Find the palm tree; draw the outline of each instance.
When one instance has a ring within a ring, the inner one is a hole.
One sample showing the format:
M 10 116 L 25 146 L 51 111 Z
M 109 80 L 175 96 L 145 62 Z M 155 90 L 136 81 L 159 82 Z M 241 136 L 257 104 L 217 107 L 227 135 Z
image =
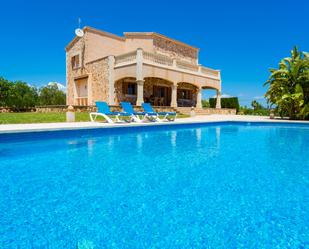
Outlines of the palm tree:
M 263 109 L 263 107 L 258 101 L 254 100 L 251 102 L 251 106 L 252 106 L 254 110 L 258 110 Z
M 281 116 L 288 116 L 293 119 L 297 119 L 299 118 L 304 119 L 309 118 L 309 54 L 298 50 L 295 46 L 291 52 L 291 57 L 284 58 L 280 61 L 278 69 L 270 69 L 271 74 L 264 85 L 270 85 L 265 95 L 267 100 L 271 105 L 275 105 Z

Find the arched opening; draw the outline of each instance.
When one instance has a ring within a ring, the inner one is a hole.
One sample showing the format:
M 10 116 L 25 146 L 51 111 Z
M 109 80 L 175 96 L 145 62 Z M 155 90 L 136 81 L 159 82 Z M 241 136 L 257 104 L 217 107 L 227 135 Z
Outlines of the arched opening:
M 182 83 L 178 83 L 177 90 L 177 106 L 180 107 L 189 107 L 196 106 L 197 100 L 198 87 L 192 84 L 184 82 L 180 82 Z
M 127 77 L 116 81 L 115 84 L 115 101 L 116 105 L 119 105 L 121 101 L 122 102 L 129 102 L 133 105 L 137 104 L 136 103 L 137 97 L 137 89 L 136 78 L 131 77 Z
M 202 98 L 204 100 L 203 103 L 203 107 L 211 107 L 210 104 L 210 98 L 217 98 L 217 94 L 218 90 L 214 88 L 208 87 L 203 87 L 203 91 Z M 212 107 L 214 107 L 213 105 Z
M 144 102 L 146 102 L 150 103 L 155 106 L 170 106 L 171 102 L 171 95 L 172 87 L 173 83 L 167 80 L 159 78 L 151 77 L 147 77 L 143 79 L 145 80 L 144 84 Z

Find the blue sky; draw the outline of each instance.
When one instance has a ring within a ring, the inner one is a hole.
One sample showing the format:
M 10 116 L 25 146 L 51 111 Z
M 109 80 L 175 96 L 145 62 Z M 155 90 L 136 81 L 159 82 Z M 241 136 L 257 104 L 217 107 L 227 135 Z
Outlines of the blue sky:
M 200 64 L 222 70 L 222 76 L 223 94 L 238 96 L 242 104 L 248 104 L 256 97 L 259 101 L 264 94 L 266 89 L 262 86 L 268 76 L 268 69 L 276 66 L 281 58 L 289 55 L 291 49 L 295 44 L 302 50 L 309 51 L 309 0 L 277 1 L 273 0 L 245 1 L 235 0 L 231 1 L 209 0 L 199 1 L 163 1 L 159 0 L 153 1 L 81 1 L 77 0 L 73 1 L 1 1 L 1 8 L 0 23 L 1 27 L 0 52 L 0 75 L 11 80 L 21 80 L 40 86 L 52 81 L 56 81 L 65 84 L 65 47 L 74 36 L 74 30 L 78 25 L 77 20 L 79 16 L 82 20 L 82 26 L 86 25 L 101 29 L 120 35 L 127 31 L 155 31 L 200 48 Z M 209 90 L 204 92 L 204 98 L 215 93 Z

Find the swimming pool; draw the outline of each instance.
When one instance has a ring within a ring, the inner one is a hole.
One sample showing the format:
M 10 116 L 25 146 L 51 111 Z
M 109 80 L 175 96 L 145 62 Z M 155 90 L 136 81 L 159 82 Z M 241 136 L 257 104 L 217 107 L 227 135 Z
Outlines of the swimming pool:
M 64 131 L 0 135 L 0 248 L 102 248 L 309 248 L 309 125 L 242 123 L 222 123 L 150 127 Z

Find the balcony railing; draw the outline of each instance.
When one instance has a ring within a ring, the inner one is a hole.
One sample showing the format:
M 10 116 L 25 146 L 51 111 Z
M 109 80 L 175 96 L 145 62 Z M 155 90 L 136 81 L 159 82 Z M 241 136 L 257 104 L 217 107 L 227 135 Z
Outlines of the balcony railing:
M 136 51 L 133 51 L 131 52 L 117 56 L 115 58 L 115 65 L 120 64 L 131 62 L 135 61 L 136 59 Z
M 220 71 L 211 69 L 200 65 L 191 64 L 191 63 L 179 60 L 172 59 L 169 57 L 164 55 L 152 53 L 144 51 L 139 51 L 143 54 L 141 57 L 137 56 L 138 50 L 123 54 L 115 57 L 115 67 L 119 67 L 128 65 L 135 64 L 140 57 L 143 63 L 155 65 L 166 68 L 184 72 L 188 73 L 192 73 L 200 76 L 209 77 L 213 78 L 220 79 Z
M 197 65 L 191 64 L 186 62 L 178 61 L 176 63 L 177 67 L 183 69 L 191 71 L 198 72 L 199 68 L 199 66 Z
M 207 75 L 211 75 L 215 77 L 219 77 L 219 71 L 215 70 L 205 67 L 201 66 L 201 71 L 202 73 Z
M 147 61 L 154 62 L 154 63 L 163 65 L 172 66 L 173 64 L 173 59 L 172 59 L 167 56 L 151 53 L 147 52 L 143 52 L 143 59 Z

